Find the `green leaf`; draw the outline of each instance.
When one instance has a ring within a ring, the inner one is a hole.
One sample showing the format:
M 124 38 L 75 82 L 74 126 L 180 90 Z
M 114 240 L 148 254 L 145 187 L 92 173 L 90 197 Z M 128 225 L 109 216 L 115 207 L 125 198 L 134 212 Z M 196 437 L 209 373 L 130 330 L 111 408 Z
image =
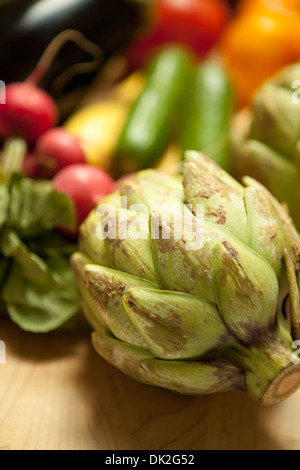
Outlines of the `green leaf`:
M 10 260 L 5 258 L 0 255 L 0 289 L 5 281 L 10 265 Z M 0 303 L 1 305 L 1 297 L 0 299 Z M 1 310 L 1 306 L 0 305 L 0 310 Z
M 24 243 L 20 240 L 18 236 L 13 230 L 5 229 L 0 239 L 0 247 L 1 251 L 6 258 L 13 258 L 22 270 L 24 277 L 37 282 L 46 282 L 48 273 L 48 268 L 44 261 L 40 258 L 34 253 L 30 252 Z
M 9 210 L 8 225 L 14 228 L 18 231 L 21 238 L 26 238 L 35 237 L 57 227 L 62 227 L 70 230 L 74 229 L 75 216 L 74 215 L 74 209 L 71 201 L 66 195 L 56 192 L 50 182 L 44 181 L 34 182 L 19 175 L 14 175 L 11 182 L 10 193 L 10 205 Z
M 6 184 L 1 184 L 0 187 L 0 228 L 4 225 L 7 219 L 8 214 L 9 202 L 9 192 L 8 188 Z
M 73 240 L 64 238 L 57 233 L 52 231 L 32 240 L 27 240 L 27 245 L 31 251 L 37 254 L 42 257 L 50 257 L 65 256 L 70 257 L 78 248 L 78 244 Z
M 31 275 L 27 276 L 27 274 L 17 262 L 14 263 L 2 292 L 3 299 L 7 307 L 8 312 L 12 320 L 25 330 L 37 333 L 45 333 L 51 331 L 60 327 L 76 314 L 79 310 L 79 303 L 78 294 L 74 282 L 68 259 L 60 258 L 50 258 L 47 264 L 47 272 L 44 280 L 33 280 Z
M 41 333 L 50 331 L 60 327 L 70 320 L 79 310 L 79 299 L 68 257 L 77 249 L 76 243 L 64 239 L 52 229 L 61 227 L 72 230 L 74 225 L 74 212 L 72 203 L 67 196 L 56 192 L 50 182 L 37 182 L 14 174 L 9 185 L 5 183 L 0 184 L 0 303 L 5 305 L 7 311 L 11 318 L 22 328 L 29 331 Z

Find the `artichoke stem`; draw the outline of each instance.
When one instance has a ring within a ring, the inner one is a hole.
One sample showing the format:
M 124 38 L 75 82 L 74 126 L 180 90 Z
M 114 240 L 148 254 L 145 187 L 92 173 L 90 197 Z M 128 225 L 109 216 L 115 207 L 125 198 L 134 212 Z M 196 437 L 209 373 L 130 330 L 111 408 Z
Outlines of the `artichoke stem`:
M 293 346 L 293 340 L 287 331 L 279 327 L 276 332 L 272 334 L 264 344 L 247 347 L 239 345 L 231 349 L 227 356 L 245 371 L 246 385 L 248 394 L 258 401 L 267 406 L 275 405 L 288 398 L 300 388 L 300 364 L 297 364 L 297 360 Z
M 284 369 L 270 385 L 268 389 L 265 392 L 261 400 L 262 404 L 267 406 L 271 406 L 279 403 L 287 399 L 299 389 L 300 385 L 300 364 L 291 364 L 285 369 Z

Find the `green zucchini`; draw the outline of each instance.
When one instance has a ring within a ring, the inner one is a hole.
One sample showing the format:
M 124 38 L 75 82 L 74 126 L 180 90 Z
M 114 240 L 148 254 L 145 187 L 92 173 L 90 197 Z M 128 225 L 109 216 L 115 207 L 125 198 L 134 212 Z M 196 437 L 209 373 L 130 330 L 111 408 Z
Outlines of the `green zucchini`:
M 120 136 L 116 151 L 115 167 L 118 172 L 131 172 L 153 166 L 163 154 L 169 144 L 178 116 L 182 114 L 181 107 L 182 101 L 191 72 L 192 67 L 190 54 L 183 48 L 169 45 L 158 54 L 149 71 L 145 88 L 133 106 Z
M 207 61 L 204 65 L 200 65 L 194 72 L 190 88 L 186 100 L 187 104 L 181 138 L 181 144 L 183 151 L 190 150 L 201 151 L 225 169 L 228 170 L 230 158 L 229 139 L 231 120 L 234 108 L 234 102 L 232 89 L 227 75 L 221 65 L 212 61 Z

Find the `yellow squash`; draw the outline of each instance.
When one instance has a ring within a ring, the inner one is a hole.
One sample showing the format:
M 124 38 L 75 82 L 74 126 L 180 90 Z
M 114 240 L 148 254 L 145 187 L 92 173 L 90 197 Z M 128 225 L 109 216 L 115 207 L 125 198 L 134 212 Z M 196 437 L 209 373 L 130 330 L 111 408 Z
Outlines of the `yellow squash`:
M 142 91 L 145 83 L 144 76 L 138 72 L 132 75 L 124 81 L 112 91 L 108 98 L 80 110 L 72 116 L 65 124 L 65 128 L 75 136 L 79 138 L 85 151 L 89 163 L 102 168 L 107 171 L 111 171 L 111 160 L 121 131 L 125 123 L 129 108 L 132 103 L 139 95 Z

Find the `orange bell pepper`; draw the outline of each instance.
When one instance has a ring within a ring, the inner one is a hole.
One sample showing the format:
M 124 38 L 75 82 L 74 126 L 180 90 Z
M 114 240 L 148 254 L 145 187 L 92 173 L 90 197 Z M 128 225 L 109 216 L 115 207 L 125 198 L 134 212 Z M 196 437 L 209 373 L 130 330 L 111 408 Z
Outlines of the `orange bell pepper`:
M 246 0 L 241 4 L 237 15 L 228 26 L 220 42 L 220 48 L 224 61 L 235 87 L 240 105 L 248 104 L 254 93 L 264 82 L 281 68 L 300 59 L 300 0 Z
M 244 12 L 252 10 L 256 10 L 264 8 L 268 10 L 275 10 L 279 11 L 286 10 L 290 10 L 294 12 L 298 9 L 300 9 L 300 0 L 243 0 L 239 6 L 239 12 L 243 11 Z

